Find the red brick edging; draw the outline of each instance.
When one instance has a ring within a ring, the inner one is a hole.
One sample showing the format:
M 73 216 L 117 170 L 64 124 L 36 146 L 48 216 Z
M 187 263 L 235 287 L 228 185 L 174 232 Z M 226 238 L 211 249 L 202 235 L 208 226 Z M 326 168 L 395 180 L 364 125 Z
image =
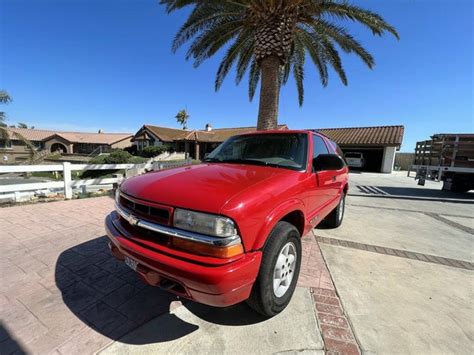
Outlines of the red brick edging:
M 347 354 L 351 355 L 356 354 L 362 354 L 353 332 L 350 324 L 345 314 L 328 269 L 324 260 L 316 238 L 311 233 L 303 239 L 303 260 L 299 285 L 309 287 L 313 298 L 315 309 L 315 315 L 319 324 L 324 343 L 326 354 Z
M 315 305 L 315 313 L 321 328 L 326 354 L 348 354 L 352 355 L 361 353 L 359 347 L 349 323 L 345 315 L 338 296 L 335 291 L 327 289 L 317 288 L 311 288 Z

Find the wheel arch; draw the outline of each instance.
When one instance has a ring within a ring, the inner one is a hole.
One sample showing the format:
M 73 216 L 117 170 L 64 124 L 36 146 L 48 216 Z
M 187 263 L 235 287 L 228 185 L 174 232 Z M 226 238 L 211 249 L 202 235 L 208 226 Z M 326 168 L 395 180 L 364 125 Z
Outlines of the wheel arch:
M 264 224 L 257 235 L 254 245 L 254 250 L 261 249 L 265 244 L 271 232 L 278 222 L 283 221 L 287 222 L 295 226 L 299 232 L 301 237 L 303 236 L 306 224 L 306 221 L 304 211 L 304 203 L 300 200 L 296 199 L 294 200 L 288 201 L 275 208 L 267 217 Z
M 304 231 L 305 227 L 305 219 L 303 211 L 299 210 L 295 210 L 291 212 L 282 217 L 277 223 L 281 221 L 285 221 L 295 226 L 298 230 L 300 234 L 300 236 L 303 236 Z
M 343 188 L 343 190 L 342 190 L 344 194 L 347 194 L 349 189 L 349 185 L 350 184 L 346 183 Z

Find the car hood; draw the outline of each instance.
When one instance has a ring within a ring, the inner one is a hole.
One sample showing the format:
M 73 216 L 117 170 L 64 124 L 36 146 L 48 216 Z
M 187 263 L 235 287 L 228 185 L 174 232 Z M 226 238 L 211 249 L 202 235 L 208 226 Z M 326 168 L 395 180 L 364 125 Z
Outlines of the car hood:
M 121 186 L 121 191 L 126 194 L 139 199 L 171 206 L 213 213 L 219 213 L 225 204 L 234 196 L 252 186 L 279 175 L 291 173 L 291 170 L 269 167 L 239 164 L 211 163 L 188 166 L 148 173 L 128 179 Z

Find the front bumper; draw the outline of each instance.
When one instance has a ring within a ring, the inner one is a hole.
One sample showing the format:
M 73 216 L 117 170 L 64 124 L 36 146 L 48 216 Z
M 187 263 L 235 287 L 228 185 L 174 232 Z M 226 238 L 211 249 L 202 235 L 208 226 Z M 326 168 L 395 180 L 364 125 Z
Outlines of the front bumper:
M 247 253 L 237 260 L 223 265 L 211 266 L 182 259 L 144 247 L 130 239 L 118 230 L 114 223 L 120 223 L 117 212 L 113 212 L 105 219 L 105 226 L 107 234 L 111 242 L 110 246 L 113 254 L 117 258 L 123 260 L 125 255 L 138 262 L 137 271 L 144 281 L 154 286 L 160 286 L 180 296 L 205 304 L 220 307 L 229 306 L 246 300 L 249 296 L 254 282 L 258 274 L 261 260 L 261 252 L 255 252 Z

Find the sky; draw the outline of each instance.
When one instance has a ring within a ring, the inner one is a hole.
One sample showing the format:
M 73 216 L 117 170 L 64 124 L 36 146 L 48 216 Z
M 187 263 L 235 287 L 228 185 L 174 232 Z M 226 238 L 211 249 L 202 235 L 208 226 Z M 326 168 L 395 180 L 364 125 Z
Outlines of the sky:
M 23 122 L 36 128 L 80 131 L 135 132 L 144 124 L 178 127 L 175 116 L 180 109 L 186 108 L 190 115 L 189 128 L 201 129 L 209 122 L 216 128 L 255 125 L 258 111 L 258 92 L 253 102 L 249 102 L 247 80 L 236 86 L 234 72 L 230 73 L 220 91 L 214 92 L 214 80 L 222 52 L 196 69 L 185 57 L 186 47 L 173 54 L 171 50 L 172 39 L 189 12 L 183 11 L 167 15 L 158 0 L 0 0 L 0 89 L 8 91 L 14 101 L 0 110 L 7 112 L 8 125 Z M 405 125 L 405 134 L 401 151 L 413 151 L 416 141 L 428 139 L 431 134 L 474 132 L 473 97 L 473 0 L 352 0 L 356 4 L 379 13 L 398 30 L 401 38 L 398 42 L 393 36 L 376 37 L 360 25 L 347 23 L 347 28 L 375 56 L 376 66 L 371 71 L 355 57 L 343 55 L 343 61 L 349 81 L 349 86 L 342 85 L 335 73 L 331 72 L 328 87 L 322 88 L 314 66 L 308 60 L 305 69 L 305 103 L 299 108 L 294 81 L 290 80 L 280 93 L 279 123 L 285 123 L 291 128 L 320 128 L 395 125 Z

